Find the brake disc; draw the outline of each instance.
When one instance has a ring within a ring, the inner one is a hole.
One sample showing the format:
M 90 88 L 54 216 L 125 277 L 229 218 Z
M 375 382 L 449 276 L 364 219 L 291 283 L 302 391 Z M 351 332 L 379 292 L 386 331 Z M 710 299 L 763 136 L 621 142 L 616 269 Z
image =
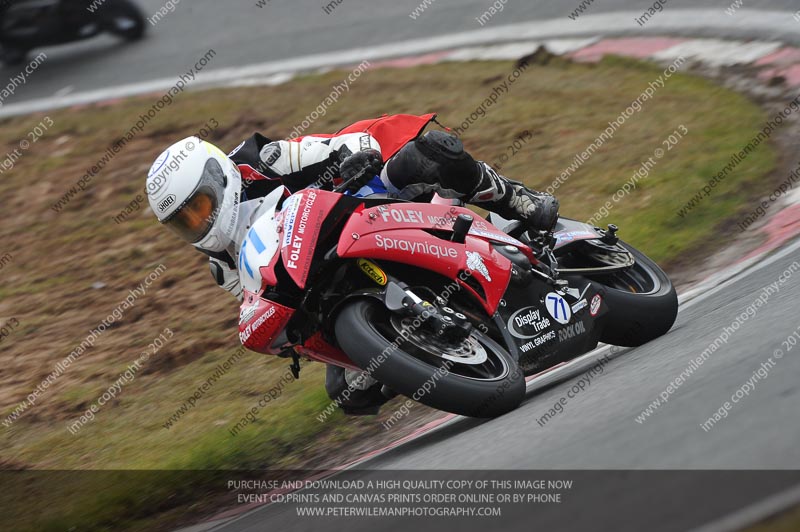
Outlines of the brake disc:
M 436 335 L 420 326 L 414 326 L 414 322 L 418 318 L 391 316 L 391 323 L 400 337 L 411 343 L 419 349 L 433 356 L 462 364 L 473 365 L 483 364 L 488 359 L 488 355 L 484 347 L 471 335 L 455 345 Z

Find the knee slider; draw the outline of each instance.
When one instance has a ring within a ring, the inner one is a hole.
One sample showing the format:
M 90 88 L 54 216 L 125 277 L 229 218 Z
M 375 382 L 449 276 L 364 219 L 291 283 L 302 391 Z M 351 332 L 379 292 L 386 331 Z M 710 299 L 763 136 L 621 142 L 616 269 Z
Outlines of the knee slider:
M 430 161 L 435 163 L 438 168 L 438 179 L 443 187 L 464 194 L 468 194 L 476 188 L 481 180 L 481 172 L 478 164 L 465 149 L 460 139 L 447 133 L 439 131 L 430 131 L 422 137 L 417 139 L 415 143 L 421 153 Z
M 427 158 L 440 164 L 446 164 L 452 161 L 459 161 L 472 158 L 465 151 L 462 141 L 454 136 L 441 131 L 430 131 L 415 140 L 415 144 L 422 154 Z
M 406 145 L 393 157 L 388 161 L 386 169 L 387 176 L 399 190 L 407 186 L 421 183 L 455 191 L 465 195 L 473 191 L 481 181 L 481 171 L 479 165 L 464 148 L 463 143 L 457 138 L 442 131 L 430 131 Z

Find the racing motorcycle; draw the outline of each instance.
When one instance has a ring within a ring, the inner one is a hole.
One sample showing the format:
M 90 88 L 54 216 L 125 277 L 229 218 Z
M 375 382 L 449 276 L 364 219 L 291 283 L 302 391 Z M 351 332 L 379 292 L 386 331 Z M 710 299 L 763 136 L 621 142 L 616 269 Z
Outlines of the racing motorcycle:
M 539 373 L 594 349 L 599 342 L 623 346 L 639 346 L 668 332 L 677 317 L 677 294 L 669 278 L 650 258 L 618 238 L 615 225 L 604 229 L 562 217 L 553 231 L 532 234 L 519 222 L 491 218 L 484 220 L 462 206 L 437 203 L 415 203 L 385 198 L 359 198 L 338 193 L 347 183 L 332 191 L 306 189 L 285 198 L 282 186 L 263 199 L 243 234 L 238 263 L 244 293 L 239 326 L 240 341 L 250 350 L 293 358 L 292 367 L 298 377 L 300 356 L 364 372 L 382 384 L 385 393 L 404 395 L 434 408 L 471 417 L 495 417 L 518 407 L 525 395 L 525 376 Z
M 145 29 L 145 19 L 140 9 L 129 0 L 83 0 L 79 1 L 65 0 L 24 0 L 11 2 L 7 0 L 0 5 L 0 60 L 6 64 L 19 64 L 25 61 L 29 51 L 37 47 L 56 45 L 90 38 L 106 31 L 127 40 L 137 40 L 143 36 Z

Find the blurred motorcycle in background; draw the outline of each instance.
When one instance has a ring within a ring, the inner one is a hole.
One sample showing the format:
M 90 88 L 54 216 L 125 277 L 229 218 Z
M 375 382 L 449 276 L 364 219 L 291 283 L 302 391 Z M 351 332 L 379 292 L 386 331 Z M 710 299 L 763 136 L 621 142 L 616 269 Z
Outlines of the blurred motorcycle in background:
M 145 18 L 138 6 L 128 0 L 6 0 L 0 2 L 0 61 L 7 65 L 15 65 L 24 62 L 29 52 L 36 47 L 57 45 L 90 38 L 105 32 L 109 33 L 130 41 L 139 40 L 145 33 Z

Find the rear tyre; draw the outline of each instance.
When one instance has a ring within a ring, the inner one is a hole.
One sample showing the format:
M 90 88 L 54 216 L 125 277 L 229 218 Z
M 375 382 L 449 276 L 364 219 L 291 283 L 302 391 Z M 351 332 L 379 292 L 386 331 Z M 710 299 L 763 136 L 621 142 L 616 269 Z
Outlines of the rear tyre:
M 0 62 L 8 66 L 18 66 L 24 63 L 27 57 L 29 52 L 28 50 L 11 46 L 3 45 L 0 49 Z
M 105 29 L 109 32 L 128 41 L 133 41 L 141 39 L 145 32 L 145 19 L 140 9 L 134 4 L 128 0 L 107 0 L 102 12 Z
M 604 299 L 610 310 L 604 318 L 604 330 L 600 339 L 604 343 L 628 347 L 640 346 L 667 333 L 675 322 L 678 310 L 678 302 L 676 290 L 666 273 L 653 261 L 630 245 L 620 241 L 619 244 L 628 250 L 635 259 L 635 264 L 627 270 L 599 277 L 592 277 L 591 280 L 602 285 L 605 292 Z
M 483 364 L 465 364 L 431 355 L 430 345 L 421 345 L 414 337 L 395 343 L 400 336 L 392 320 L 392 315 L 378 300 L 360 299 L 346 305 L 336 318 L 335 331 L 339 345 L 361 369 L 370 369 L 373 377 L 393 390 L 428 406 L 464 416 L 488 418 L 499 416 L 518 407 L 524 398 L 525 390 L 524 376 L 517 363 L 502 347 L 477 330 L 464 342 L 487 356 Z M 444 372 L 444 364 L 450 368 Z

